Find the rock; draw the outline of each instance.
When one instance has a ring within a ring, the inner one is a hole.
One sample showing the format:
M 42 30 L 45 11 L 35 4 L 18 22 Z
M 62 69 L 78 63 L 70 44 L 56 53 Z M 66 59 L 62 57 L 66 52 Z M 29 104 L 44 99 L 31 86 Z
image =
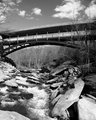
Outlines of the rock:
M 62 65 L 54 69 L 51 73 L 52 76 L 59 75 L 63 72 L 64 72 L 64 69 L 65 71 L 68 66 L 64 65 Z
M 66 77 L 65 76 L 61 78 L 61 81 L 66 82 Z
M 74 102 L 78 101 L 80 95 L 82 91 L 84 86 L 84 82 L 80 79 L 78 79 L 74 84 L 74 86 L 75 88 L 70 89 L 65 92 L 65 94 L 62 94 L 58 101 L 57 102 L 54 108 L 53 107 L 52 115 L 55 116 L 59 116 L 57 115 L 61 116 L 62 112 L 63 112 L 69 108 Z
M 17 72 L 19 71 L 13 66 L 8 63 L 4 62 L 0 62 L 0 70 L 2 70 L 5 76 L 9 75 L 10 76 L 16 73 Z
M 54 104 L 63 96 L 61 94 L 59 95 L 55 98 L 52 100 L 51 104 L 55 105 Z
M 7 94 L 8 92 L 8 87 L 6 86 L 1 88 L 0 89 L 0 93 Z
M 58 77 L 56 77 L 50 80 L 46 81 L 46 83 L 51 84 L 57 81 L 58 79 Z
M 4 74 L 2 70 L 0 70 L 0 83 L 5 81 L 3 80 L 6 78 L 7 78 Z
M 28 76 L 29 79 L 32 79 L 38 81 L 40 80 L 36 77 L 32 76 Z
M 27 87 L 32 85 L 28 82 L 27 77 L 17 76 L 16 76 L 15 80 L 16 78 L 16 83 L 19 85 L 26 86 Z
M 57 96 L 58 92 L 58 89 L 54 89 L 56 90 L 52 90 L 51 99 L 53 99 Z
M 21 80 L 25 81 L 28 79 L 21 76 L 16 76 L 15 78 L 16 80 L 20 80 L 23 81 Z
M 24 116 L 19 114 L 20 113 L 15 112 L 5 111 L 0 110 L 0 120 L 30 120 L 30 119 Z
M 67 83 L 72 86 L 77 78 L 72 76 L 70 77 L 69 78 Z
M 59 83 L 54 83 L 50 86 L 54 88 L 59 87 L 64 83 L 62 82 L 57 82 Z
M 32 85 L 27 82 L 23 80 L 16 80 L 16 82 L 18 85 L 25 86 L 30 86 Z
M 7 86 L 14 87 L 18 87 L 18 84 L 17 84 L 15 79 L 13 79 L 5 81 L 5 85 Z
M 96 100 L 96 97 L 93 96 L 89 94 L 85 94 L 90 98 Z
M 81 98 L 78 102 L 78 108 L 79 120 L 96 120 L 96 100 L 95 100 L 91 98 L 85 97 L 83 95 L 82 100 Z
M 4 81 L 9 80 L 14 76 L 15 76 L 18 71 L 16 68 L 9 64 L 5 62 L 1 62 L 0 60 L 0 82 L 6 82 Z
M 33 72 L 34 73 L 31 73 L 33 77 L 39 79 L 39 75 L 37 73 Z
M 30 79 L 28 78 L 26 82 L 33 84 L 40 84 L 40 82 L 36 80 Z
M 11 106 L 11 107 L 17 104 L 17 103 L 18 102 L 14 101 L 9 100 L 11 101 L 6 101 L 2 100 L 1 103 L 1 107 L 4 107 Z

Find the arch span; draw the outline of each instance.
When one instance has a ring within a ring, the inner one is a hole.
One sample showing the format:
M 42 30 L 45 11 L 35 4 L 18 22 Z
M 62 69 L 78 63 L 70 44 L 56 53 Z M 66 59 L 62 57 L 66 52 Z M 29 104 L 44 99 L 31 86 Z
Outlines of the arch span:
M 53 41 L 37 41 L 35 42 L 26 43 L 24 44 L 25 43 L 14 44 L 4 49 L 3 57 L 4 57 L 16 51 L 29 47 L 35 46 L 48 45 L 52 45 L 61 46 L 68 47 L 76 49 L 80 49 L 84 47 L 80 47 L 82 46 L 74 43 L 63 42 Z

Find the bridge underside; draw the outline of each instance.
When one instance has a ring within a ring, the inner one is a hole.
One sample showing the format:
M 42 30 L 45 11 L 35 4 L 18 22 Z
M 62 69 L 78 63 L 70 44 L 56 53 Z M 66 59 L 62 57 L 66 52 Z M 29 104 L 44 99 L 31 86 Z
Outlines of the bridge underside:
M 37 41 L 23 42 L 25 43 L 22 42 L 18 43 L 18 41 L 15 43 L 10 45 L 10 43 L 8 46 L 8 44 L 4 46 L 3 51 L 2 57 L 8 56 L 7 55 L 12 53 L 18 50 L 28 47 L 35 46 L 46 45 L 50 45 L 63 46 L 72 48 L 77 49 L 84 49 L 82 48 L 84 47 L 79 44 L 74 43 L 73 41 L 71 42 L 65 41 L 67 42 L 61 41 L 53 40 L 55 41 L 51 40 L 47 40 L 49 41 L 43 40 L 39 40 L 41 41 Z

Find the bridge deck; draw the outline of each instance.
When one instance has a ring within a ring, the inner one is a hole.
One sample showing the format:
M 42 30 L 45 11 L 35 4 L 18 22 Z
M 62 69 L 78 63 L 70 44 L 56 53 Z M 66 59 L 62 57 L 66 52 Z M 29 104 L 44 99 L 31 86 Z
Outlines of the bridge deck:
M 73 24 L 71 23 L 72 24 L 62 25 L 51 26 L 45 27 L 37 28 L 26 30 L 12 32 L 2 33 L 1 34 L 3 38 L 4 39 L 8 38 L 11 37 L 9 38 L 15 37 L 19 36 L 17 37 L 27 36 L 28 34 L 28 36 L 32 35 L 36 35 L 47 34 L 48 32 L 48 34 L 52 33 L 65 32 L 80 31 L 84 31 L 89 30 L 87 31 L 92 30 L 96 30 L 96 21 L 93 21 L 88 23 L 84 23 L 86 22 L 82 23 Z

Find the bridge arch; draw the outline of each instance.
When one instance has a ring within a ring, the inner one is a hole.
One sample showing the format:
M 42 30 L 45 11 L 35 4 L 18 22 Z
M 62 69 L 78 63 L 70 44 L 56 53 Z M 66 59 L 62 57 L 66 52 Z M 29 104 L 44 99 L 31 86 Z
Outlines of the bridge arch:
M 74 43 L 67 42 L 55 41 L 50 40 L 46 41 L 47 40 L 43 40 L 41 41 L 33 41 L 32 43 L 32 41 L 28 43 L 29 42 L 21 43 L 17 43 L 16 45 L 16 43 L 10 46 L 10 44 L 6 49 L 5 47 L 4 52 L 2 56 L 4 57 L 16 51 L 29 47 L 35 46 L 48 45 L 52 45 L 61 46 L 68 47 L 76 49 L 80 49 L 84 47 L 80 47 L 82 46 Z

